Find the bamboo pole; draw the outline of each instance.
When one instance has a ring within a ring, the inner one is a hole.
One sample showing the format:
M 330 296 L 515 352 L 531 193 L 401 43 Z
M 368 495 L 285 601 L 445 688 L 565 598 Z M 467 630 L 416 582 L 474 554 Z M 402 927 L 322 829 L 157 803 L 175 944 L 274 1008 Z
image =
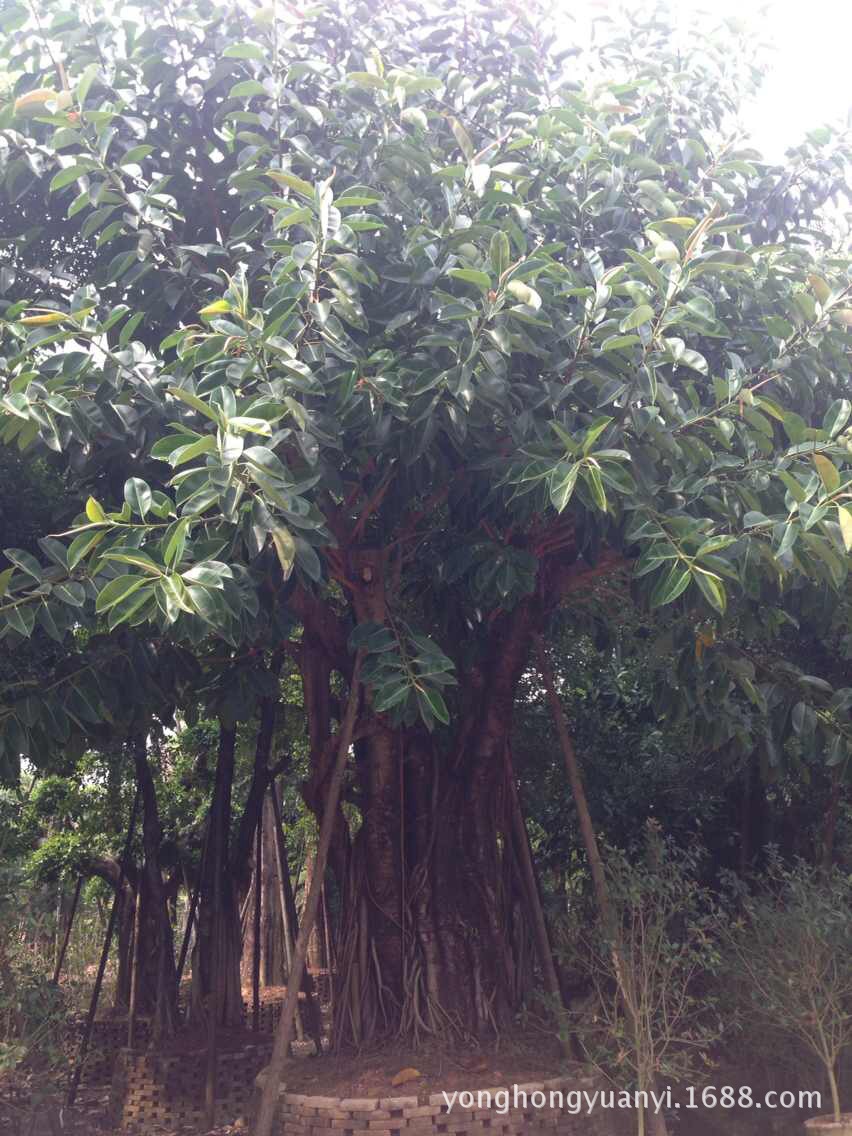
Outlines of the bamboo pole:
M 181 948 L 177 970 L 177 984 L 179 989 L 188 952 L 189 941 L 196 916 L 205 862 L 208 851 L 210 832 L 210 814 L 208 813 L 206 828 L 199 865 L 199 872 L 197 884 L 191 893 L 190 902 Z
M 596 898 L 603 922 L 608 932 L 612 930 L 613 916 L 609 890 L 579 765 L 563 709 L 555 688 L 553 672 L 541 636 L 536 634 L 535 641 L 538 664 L 544 683 L 547 698 L 558 734 L 564 762 L 578 816 L 581 834 L 589 865 Z
M 538 665 L 543 678 L 548 701 L 557 730 L 581 830 L 581 834 L 590 868 L 597 903 L 605 935 L 609 939 L 614 971 L 620 997 L 631 1032 L 637 1032 L 640 1026 L 634 987 L 625 956 L 621 931 L 616 913 L 613 907 L 602 859 L 589 808 L 579 764 L 563 708 L 556 691 L 553 673 L 541 636 L 536 634 L 535 641 Z M 650 1127 L 654 1136 L 668 1136 L 664 1113 L 655 1111 L 650 1114 Z M 657 1079 L 652 1076 L 651 1088 L 657 1089 Z M 644 1125 L 644 1113 L 640 1121 Z
M 321 891 L 321 900 L 323 927 L 323 933 L 326 950 L 326 960 L 328 975 L 330 1012 L 333 1021 L 334 1013 L 334 974 L 336 967 L 327 907 L 325 882 L 323 880 Z
M 273 809 L 274 825 L 274 842 L 276 869 L 279 897 L 279 902 L 281 907 L 288 986 L 291 980 L 295 939 L 291 915 L 294 905 L 289 876 L 289 869 L 283 835 L 281 810 L 274 781 L 270 784 L 270 797 Z M 305 1035 L 301 1012 L 297 1001 L 295 1028 L 298 1040 L 303 1041 Z
M 137 889 L 133 926 L 131 957 L 131 977 L 128 1019 L 127 1048 L 133 1049 L 135 1041 L 135 1034 L 138 1000 L 140 959 L 141 921 L 143 902 L 143 884 L 140 876 L 140 883 Z
M 564 1004 L 554 960 L 550 938 L 541 902 L 539 886 L 516 782 L 510 748 L 508 743 L 505 750 L 506 774 L 511 825 L 535 941 L 546 989 L 553 1005 L 553 1010 L 561 1027 L 564 1022 Z M 561 1029 L 560 1042 L 567 1056 L 570 1051 L 569 1039 Z
M 218 1054 L 218 1031 L 220 1003 L 220 963 L 221 903 L 221 876 L 223 868 L 223 832 L 212 832 L 212 840 L 214 861 L 213 906 L 211 925 L 212 936 L 210 968 L 210 983 L 211 987 L 208 1007 L 209 1019 L 208 1023 L 209 1033 L 205 1088 L 205 1117 L 206 1131 L 215 1125 L 216 1089 Z M 211 827 L 215 821 L 211 812 Z
M 252 997 L 252 1030 L 258 1033 L 260 1026 L 260 983 L 261 939 L 262 866 L 263 806 L 259 809 L 255 837 L 255 858 L 254 881 L 255 899 L 253 915 Z
M 293 959 L 293 969 L 289 977 L 286 1000 L 278 1023 L 272 1056 L 266 1071 L 258 1110 L 253 1129 L 253 1136 L 270 1136 L 278 1102 L 279 1088 L 293 1035 L 294 1018 L 302 975 L 304 971 L 309 939 L 315 924 L 319 906 L 321 888 L 336 820 L 347 759 L 352 742 L 360 700 L 360 677 L 362 656 L 359 650 L 353 669 L 348 700 L 340 728 L 336 760 L 330 781 L 322 819 L 314 874 L 301 921 Z
M 61 946 L 56 962 L 52 982 L 54 986 L 58 985 L 69 943 L 84 877 L 80 876 L 77 880 Z
M 78 1055 L 72 1074 L 66 1099 L 68 1108 L 73 1106 L 79 1085 L 83 1065 L 87 1053 L 116 921 L 127 868 L 141 794 L 141 787 L 137 782 L 125 843 L 119 863 L 119 874 L 91 999 Z

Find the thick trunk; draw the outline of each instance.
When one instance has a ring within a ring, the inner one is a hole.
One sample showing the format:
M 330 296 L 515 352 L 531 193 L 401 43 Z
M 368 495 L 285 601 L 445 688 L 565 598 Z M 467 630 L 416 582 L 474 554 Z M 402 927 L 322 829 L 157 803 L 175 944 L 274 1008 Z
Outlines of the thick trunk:
M 241 945 L 238 900 L 229 861 L 229 839 L 231 812 L 231 791 L 233 782 L 236 738 L 236 726 L 221 724 L 216 774 L 211 812 L 210 846 L 202 870 L 193 980 L 192 1014 L 214 1015 L 220 1026 L 238 1027 L 242 1020 L 242 1000 L 240 976 Z
M 135 952 L 138 965 L 136 1009 L 140 1013 L 154 1013 L 153 1035 L 155 1039 L 173 1036 L 179 1021 L 173 935 L 159 859 L 162 834 L 154 782 L 147 757 L 144 735 L 134 742 L 134 760 L 143 803 L 143 840 L 144 858 L 140 894 L 139 942 Z
M 362 740 L 356 746 L 359 799 L 363 821 L 355 838 L 347 877 L 337 880 L 342 902 L 335 1004 L 335 1042 L 339 1045 L 402 1033 L 413 1038 L 454 1028 L 464 1035 L 485 1035 L 502 1027 L 518 1007 L 523 987 L 518 967 L 520 889 L 514 860 L 506 864 L 506 835 L 512 836 L 510 803 L 505 794 L 504 754 L 510 735 L 515 688 L 528 655 L 537 612 L 531 603 L 495 620 L 489 636 L 488 662 L 463 674 L 459 701 L 464 708 L 455 738 L 428 734 L 422 728 L 392 729 L 381 716 L 369 716 Z M 374 620 L 378 612 L 370 605 L 361 614 Z
M 334 1044 L 362 1043 L 378 1037 L 456 1031 L 465 1036 L 489 1034 L 507 1024 L 529 987 L 531 943 L 520 912 L 526 890 L 512 848 L 511 802 L 506 797 L 504 754 L 509 740 L 517 684 L 546 615 L 568 590 L 581 587 L 611 567 L 609 557 L 590 570 L 572 555 L 570 532 L 540 562 L 536 591 L 507 611 L 496 611 L 474 626 L 454 612 L 445 613 L 459 680 L 454 726 L 429 734 L 420 726 L 397 728 L 388 715 L 372 713 L 368 691 L 355 730 L 356 778 L 349 796 L 358 807 L 361 822 L 352 836 L 341 810 L 336 817 L 330 863 L 339 899 L 336 938 L 337 960 L 334 1006 Z M 300 660 L 311 752 L 311 776 L 303 790 L 306 803 L 321 822 L 334 755 L 329 743 L 336 706 L 331 690 L 332 670 L 348 675 L 351 659 L 346 650 L 349 620 L 340 616 L 340 608 L 296 588 L 292 603 L 303 623 Z M 363 524 L 347 535 L 341 520 L 340 576 L 354 622 L 391 625 L 397 582 L 396 552 L 359 545 Z

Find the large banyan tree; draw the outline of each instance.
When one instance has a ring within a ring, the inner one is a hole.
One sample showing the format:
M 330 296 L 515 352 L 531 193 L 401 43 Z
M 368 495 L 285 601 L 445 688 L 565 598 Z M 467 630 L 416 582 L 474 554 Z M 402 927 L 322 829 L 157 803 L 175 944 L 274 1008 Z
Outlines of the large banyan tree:
M 778 170 L 737 141 L 736 108 L 754 73 L 728 31 L 675 44 L 656 17 L 607 30 L 582 53 L 534 5 L 328 4 L 100 3 L 94 12 L 62 0 L 4 7 L 2 54 L 11 83 L 0 117 L 4 191 L 1 438 L 6 445 L 47 448 L 92 495 L 72 531 L 44 542 L 45 561 L 11 550 L 0 619 L 8 645 L 38 629 L 59 639 L 94 626 L 120 642 L 124 627 L 190 652 L 283 649 L 300 671 L 312 762 L 304 800 L 321 817 L 357 648 L 364 684 L 345 799 L 335 823 L 330 864 L 340 898 L 338 1038 L 451 1028 L 482 1034 L 502 1024 L 519 1003 L 517 882 L 511 863 L 510 738 L 517 684 L 552 613 L 614 573 L 643 605 L 679 605 L 702 630 L 708 653 L 744 602 L 770 608 L 801 577 L 833 590 L 845 584 L 852 529 L 850 498 L 849 262 L 818 212 L 845 182 L 843 138 L 819 131 Z M 51 744 L 76 720 L 72 678 L 49 715 L 32 716 L 13 703 L 2 719 L 7 756 Z

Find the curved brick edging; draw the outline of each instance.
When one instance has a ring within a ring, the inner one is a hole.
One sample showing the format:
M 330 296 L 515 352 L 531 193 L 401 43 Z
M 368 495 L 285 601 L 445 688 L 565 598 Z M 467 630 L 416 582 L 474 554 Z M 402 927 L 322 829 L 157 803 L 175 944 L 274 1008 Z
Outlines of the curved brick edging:
M 472 1090 L 475 1098 L 480 1093 L 491 1093 L 492 1108 L 480 1108 L 475 1099 L 471 1108 L 462 1107 L 458 1101 L 450 1108 L 442 1092 L 414 1095 L 398 1095 L 379 1098 L 343 1098 L 305 1095 L 282 1090 L 275 1132 L 277 1136 L 514 1136 L 519 1133 L 555 1136 L 625 1136 L 632 1131 L 632 1115 L 624 1111 L 598 1110 L 590 1116 L 585 1114 L 574 1115 L 557 1107 L 550 1107 L 551 1092 L 594 1091 L 602 1087 L 601 1078 L 585 1069 L 571 1075 L 539 1081 Z M 527 1093 L 527 1107 L 513 1107 L 515 1089 L 520 1094 Z M 498 1093 L 508 1093 L 508 1110 L 504 1112 L 497 1108 Z M 544 1107 L 533 1107 L 531 1099 L 535 1093 L 545 1094 Z M 262 1071 L 254 1083 L 261 1088 L 263 1077 Z

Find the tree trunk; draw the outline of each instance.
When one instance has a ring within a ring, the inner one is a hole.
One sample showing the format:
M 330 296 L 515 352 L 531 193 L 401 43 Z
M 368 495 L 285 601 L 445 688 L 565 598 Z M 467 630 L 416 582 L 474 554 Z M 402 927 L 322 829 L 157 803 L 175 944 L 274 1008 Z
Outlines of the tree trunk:
M 520 986 L 511 929 L 520 896 L 504 885 L 505 834 L 512 832 L 504 769 L 516 685 L 526 661 L 538 613 L 536 605 L 524 602 L 492 622 L 486 663 L 465 673 L 459 700 L 464 709 L 454 737 L 430 735 L 420 726 L 393 730 L 381 716 L 364 713 L 364 737 L 356 744 L 359 802 L 363 822 L 353 842 L 347 873 L 336 881 L 341 899 L 333 1035 L 337 1046 L 401 1034 L 412 1036 L 456 1030 L 461 1036 L 486 1035 L 502 1028 L 518 1007 Z M 373 622 L 379 611 L 374 602 L 358 607 Z M 379 577 L 380 565 L 374 564 L 370 583 Z
M 453 700 L 458 709 L 451 726 L 429 733 L 420 725 L 398 727 L 387 714 L 373 713 L 367 690 L 355 733 L 355 780 L 348 793 L 362 820 L 353 836 L 339 807 L 333 829 L 329 861 L 338 899 L 333 1037 L 336 1046 L 391 1037 L 453 1032 L 467 1038 L 496 1032 L 513 1020 L 529 973 L 529 936 L 523 931 L 517 868 L 507 846 L 513 831 L 504 773 L 504 754 L 510 736 L 517 683 L 528 660 L 533 639 L 550 610 L 569 589 L 585 585 L 603 571 L 603 562 L 591 569 L 572 556 L 566 540 L 560 552 L 539 567 L 536 590 L 509 610 L 495 610 L 473 626 L 455 610 L 444 613 L 454 650 L 459 688 Z M 334 606 L 298 587 L 289 598 L 304 627 L 299 653 L 311 754 L 311 775 L 303 790 L 305 802 L 322 823 L 334 754 L 329 744 L 333 718 L 340 718 L 330 681 L 333 669 L 348 678 L 350 661 L 346 648 L 349 622 L 339 617 Z M 395 588 L 395 552 L 342 540 L 343 584 L 354 622 L 395 626 L 388 607 Z
M 155 1041 L 172 1036 L 177 1028 L 179 1020 L 173 935 L 160 864 L 160 849 L 162 834 L 155 787 L 146 751 L 146 741 L 143 734 L 133 742 L 135 768 L 143 802 L 143 838 L 144 860 L 141 876 L 141 915 L 138 921 L 140 938 L 137 948 L 137 958 L 139 966 L 136 1009 L 140 1013 L 153 1012 L 154 1018 L 152 1033 Z
M 210 818 L 210 836 L 208 853 L 202 866 L 193 978 L 192 1015 L 207 1017 L 215 1003 L 219 1026 L 238 1027 L 242 1021 L 242 999 L 240 975 L 241 944 L 238 902 L 228 856 L 236 739 L 236 726 L 220 723 L 218 756 Z

